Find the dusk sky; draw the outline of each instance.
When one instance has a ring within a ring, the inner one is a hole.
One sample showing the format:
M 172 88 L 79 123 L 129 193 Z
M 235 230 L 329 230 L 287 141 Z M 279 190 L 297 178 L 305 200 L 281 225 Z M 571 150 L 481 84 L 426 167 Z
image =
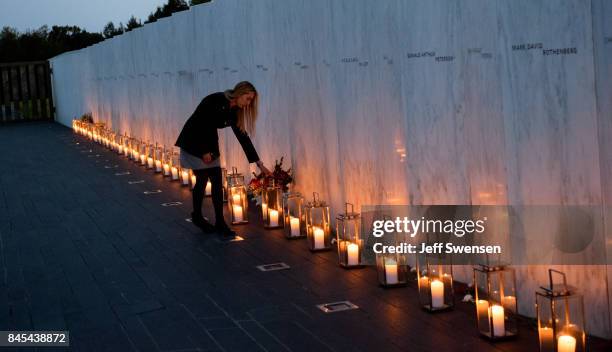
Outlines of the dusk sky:
M 155 8 L 165 3 L 165 0 L 0 0 L 0 28 L 7 26 L 14 27 L 21 32 L 31 29 L 36 29 L 45 24 L 49 26 L 56 25 L 76 25 L 91 32 L 101 32 L 106 23 L 113 21 L 116 25 L 120 22 L 126 23 L 132 14 L 144 21 Z

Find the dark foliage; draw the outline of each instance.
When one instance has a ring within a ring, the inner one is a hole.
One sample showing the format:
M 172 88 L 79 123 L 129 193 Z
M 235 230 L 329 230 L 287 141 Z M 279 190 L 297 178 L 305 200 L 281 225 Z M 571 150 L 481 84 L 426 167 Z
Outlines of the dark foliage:
M 47 25 L 35 30 L 29 30 L 20 34 L 15 28 L 5 27 L 0 32 L 0 62 L 13 62 L 45 60 L 65 52 L 83 48 L 142 26 L 142 22 L 132 15 L 125 26 L 121 23 L 117 26 L 112 22 L 107 23 L 101 33 L 90 33 L 76 26 L 52 26 L 50 31 Z M 185 0 L 167 0 L 167 4 L 157 7 L 155 11 L 151 13 L 145 23 L 153 22 L 160 18 L 168 17 L 176 12 L 188 10 L 190 5 L 196 5 L 209 2 L 212 0 L 189 0 L 189 6 Z

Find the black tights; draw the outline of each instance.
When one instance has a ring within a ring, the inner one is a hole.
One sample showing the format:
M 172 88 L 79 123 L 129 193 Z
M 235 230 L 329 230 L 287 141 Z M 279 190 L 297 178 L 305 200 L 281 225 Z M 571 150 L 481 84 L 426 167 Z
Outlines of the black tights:
M 216 225 L 220 225 L 225 223 L 223 212 L 223 200 L 222 177 L 222 172 L 220 167 L 212 167 L 214 168 L 192 170 L 196 177 L 196 183 L 192 191 L 193 209 L 196 216 L 201 215 L 205 186 L 210 178 L 211 183 L 211 193 L 215 216 Z

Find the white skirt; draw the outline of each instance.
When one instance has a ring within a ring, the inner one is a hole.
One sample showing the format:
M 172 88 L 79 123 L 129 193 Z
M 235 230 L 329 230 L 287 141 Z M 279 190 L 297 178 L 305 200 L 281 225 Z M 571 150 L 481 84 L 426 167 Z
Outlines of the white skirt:
M 216 167 L 220 167 L 220 158 L 216 158 L 210 163 L 205 163 L 202 158 L 193 155 L 181 149 L 180 152 L 180 163 L 181 167 L 190 169 L 194 170 L 211 168 Z

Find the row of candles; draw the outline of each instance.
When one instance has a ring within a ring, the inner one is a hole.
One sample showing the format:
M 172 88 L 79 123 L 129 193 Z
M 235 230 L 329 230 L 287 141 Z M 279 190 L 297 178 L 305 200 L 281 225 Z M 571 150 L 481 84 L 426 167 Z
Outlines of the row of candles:
M 563 273 L 549 270 L 550 286 L 536 293 L 536 302 L 540 352 L 575 352 L 584 351 L 586 347 L 586 338 L 582 296 L 570 290 Z M 306 239 L 311 252 L 326 251 L 333 248 L 329 206 L 314 192 L 312 201 L 306 202 L 299 192 L 284 193 L 279 185 L 271 184 L 262 191 L 261 210 L 265 229 L 282 228 L 287 239 Z M 503 265 L 494 266 L 480 265 L 473 269 L 477 325 L 480 334 L 492 340 L 511 338 L 518 335 L 516 281 L 514 268 Z M 130 136 L 117 134 L 101 125 L 73 120 L 73 130 L 141 164 L 185 185 L 195 185 L 196 179 L 191 170 L 181 168 L 174 152 L 168 152 L 157 144 L 142 143 Z M 452 266 L 445 258 L 428 254 L 417 257 L 416 268 L 419 298 L 424 310 L 435 312 L 451 309 L 454 305 L 453 277 Z M 364 267 L 363 248 L 365 242 L 361 234 L 361 215 L 354 211 L 352 204 L 345 203 L 345 212 L 336 217 L 336 244 L 340 266 L 348 269 Z M 223 168 L 223 186 L 224 198 L 227 202 L 232 224 L 236 225 L 248 223 L 248 205 L 247 190 L 244 175 L 233 168 L 229 175 Z M 397 253 L 376 254 L 376 262 L 379 284 L 384 287 L 400 287 L 408 284 L 408 267 L 406 255 Z M 563 276 L 562 290 L 557 289 L 558 285 L 553 285 L 553 273 Z M 205 195 L 211 195 L 211 182 L 206 185 Z
M 157 173 L 160 173 L 174 181 L 179 181 L 185 186 L 191 185 L 191 187 L 195 187 L 196 177 L 192 170 L 180 166 L 178 155 L 173 149 L 169 149 L 162 145 L 157 143 L 149 143 L 127 135 L 127 133 L 123 134 L 119 134 L 111 130 L 105 128 L 103 124 L 95 124 L 84 122 L 77 120 L 73 120 L 72 125 L 74 131 L 87 137 L 91 140 L 117 152 Z M 206 186 L 205 191 L 207 196 L 211 196 L 211 184 L 209 180 Z

